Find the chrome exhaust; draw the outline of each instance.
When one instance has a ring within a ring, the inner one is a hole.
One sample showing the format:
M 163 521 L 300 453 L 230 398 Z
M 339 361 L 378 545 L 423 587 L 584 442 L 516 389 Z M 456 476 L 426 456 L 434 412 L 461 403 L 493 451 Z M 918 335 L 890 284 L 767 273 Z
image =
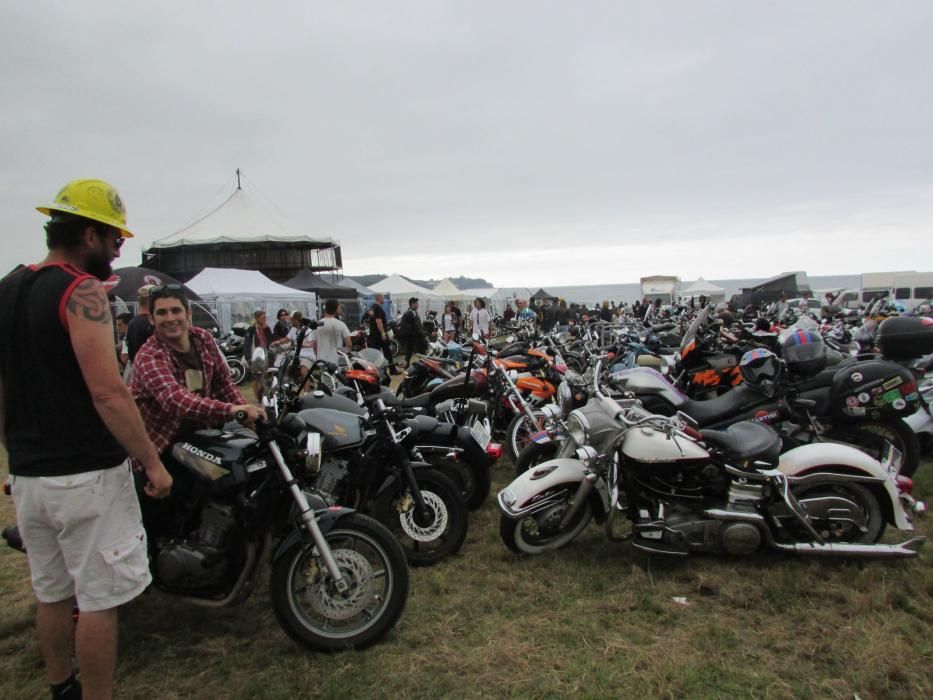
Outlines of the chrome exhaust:
M 926 537 L 915 537 L 902 543 L 896 544 L 875 544 L 831 543 L 820 544 L 816 543 L 806 543 L 784 544 L 772 542 L 771 546 L 777 549 L 803 555 L 838 556 L 873 558 L 905 558 L 916 557 L 920 549 L 926 541 Z

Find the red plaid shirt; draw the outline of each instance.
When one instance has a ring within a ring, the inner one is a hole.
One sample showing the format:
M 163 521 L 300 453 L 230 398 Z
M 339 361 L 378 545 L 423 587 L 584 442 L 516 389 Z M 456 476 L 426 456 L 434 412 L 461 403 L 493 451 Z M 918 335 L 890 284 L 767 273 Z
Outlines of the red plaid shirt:
M 194 394 L 186 388 L 185 371 L 173 350 L 156 335 L 151 336 L 140 349 L 134 361 L 130 388 L 136 402 L 150 438 L 160 454 L 178 438 L 183 425 L 202 427 L 218 426 L 228 419 L 230 406 L 247 403 L 233 382 L 226 364 L 211 334 L 203 329 L 192 326 L 188 332 L 202 365 L 203 379 L 203 395 Z

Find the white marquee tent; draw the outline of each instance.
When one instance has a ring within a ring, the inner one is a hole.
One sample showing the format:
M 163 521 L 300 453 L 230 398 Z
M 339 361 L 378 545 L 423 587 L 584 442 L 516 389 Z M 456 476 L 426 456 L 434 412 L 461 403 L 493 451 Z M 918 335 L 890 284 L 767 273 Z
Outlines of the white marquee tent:
M 682 298 L 686 298 L 703 296 L 708 297 L 710 301 L 717 302 L 725 299 L 726 290 L 700 277 L 692 284 L 686 288 L 680 290 L 678 295 Z
M 278 308 L 285 308 L 291 311 L 300 310 L 307 316 L 316 319 L 318 315 L 316 294 L 301 291 L 276 283 L 258 271 L 227 268 L 206 268 L 187 282 L 187 286 L 200 296 L 205 302 L 216 304 L 218 317 L 224 328 L 229 329 L 233 323 L 252 321 L 253 311 L 264 308 L 269 319 L 274 320 Z

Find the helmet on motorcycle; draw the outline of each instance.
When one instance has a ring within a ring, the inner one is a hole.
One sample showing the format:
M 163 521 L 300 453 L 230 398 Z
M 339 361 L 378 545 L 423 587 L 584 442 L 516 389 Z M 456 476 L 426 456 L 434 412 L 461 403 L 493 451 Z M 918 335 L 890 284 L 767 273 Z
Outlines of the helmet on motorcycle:
M 820 334 L 810 330 L 797 330 L 789 335 L 783 340 L 781 353 L 789 371 L 800 376 L 813 376 L 822 370 L 826 365 L 826 350 L 824 342 Z
M 742 357 L 739 364 L 741 374 L 745 382 L 765 395 L 770 397 L 774 395 L 783 372 L 783 365 L 776 355 L 767 349 L 759 348 L 746 352 Z

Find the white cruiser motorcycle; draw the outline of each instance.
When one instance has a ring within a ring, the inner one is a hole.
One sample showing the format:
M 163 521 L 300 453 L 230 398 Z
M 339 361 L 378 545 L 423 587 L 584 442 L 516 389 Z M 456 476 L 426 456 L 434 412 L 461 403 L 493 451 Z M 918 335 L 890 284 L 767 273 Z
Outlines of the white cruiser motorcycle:
M 743 421 L 723 430 L 696 430 L 684 413 L 671 417 L 652 415 L 633 400 L 617 402 L 603 393 L 596 382 L 593 397 L 584 407 L 571 412 L 567 420 L 569 434 L 555 459 L 540 464 L 523 473 L 498 494 L 501 538 L 512 551 L 534 554 L 564 546 L 582 532 L 592 518 L 606 525 L 607 536 L 616 541 L 630 539 L 634 547 L 653 553 L 684 555 L 694 551 L 747 555 L 763 547 L 801 554 L 865 557 L 915 557 L 926 538 L 915 537 L 899 544 L 877 543 L 887 523 L 905 531 L 913 531 L 912 519 L 900 503 L 895 480 L 898 455 L 890 444 L 880 462 L 849 446 L 835 443 L 808 444 L 780 455 L 780 438 L 769 426 Z M 614 522 L 619 513 L 628 518 L 630 531 L 619 537 Z

